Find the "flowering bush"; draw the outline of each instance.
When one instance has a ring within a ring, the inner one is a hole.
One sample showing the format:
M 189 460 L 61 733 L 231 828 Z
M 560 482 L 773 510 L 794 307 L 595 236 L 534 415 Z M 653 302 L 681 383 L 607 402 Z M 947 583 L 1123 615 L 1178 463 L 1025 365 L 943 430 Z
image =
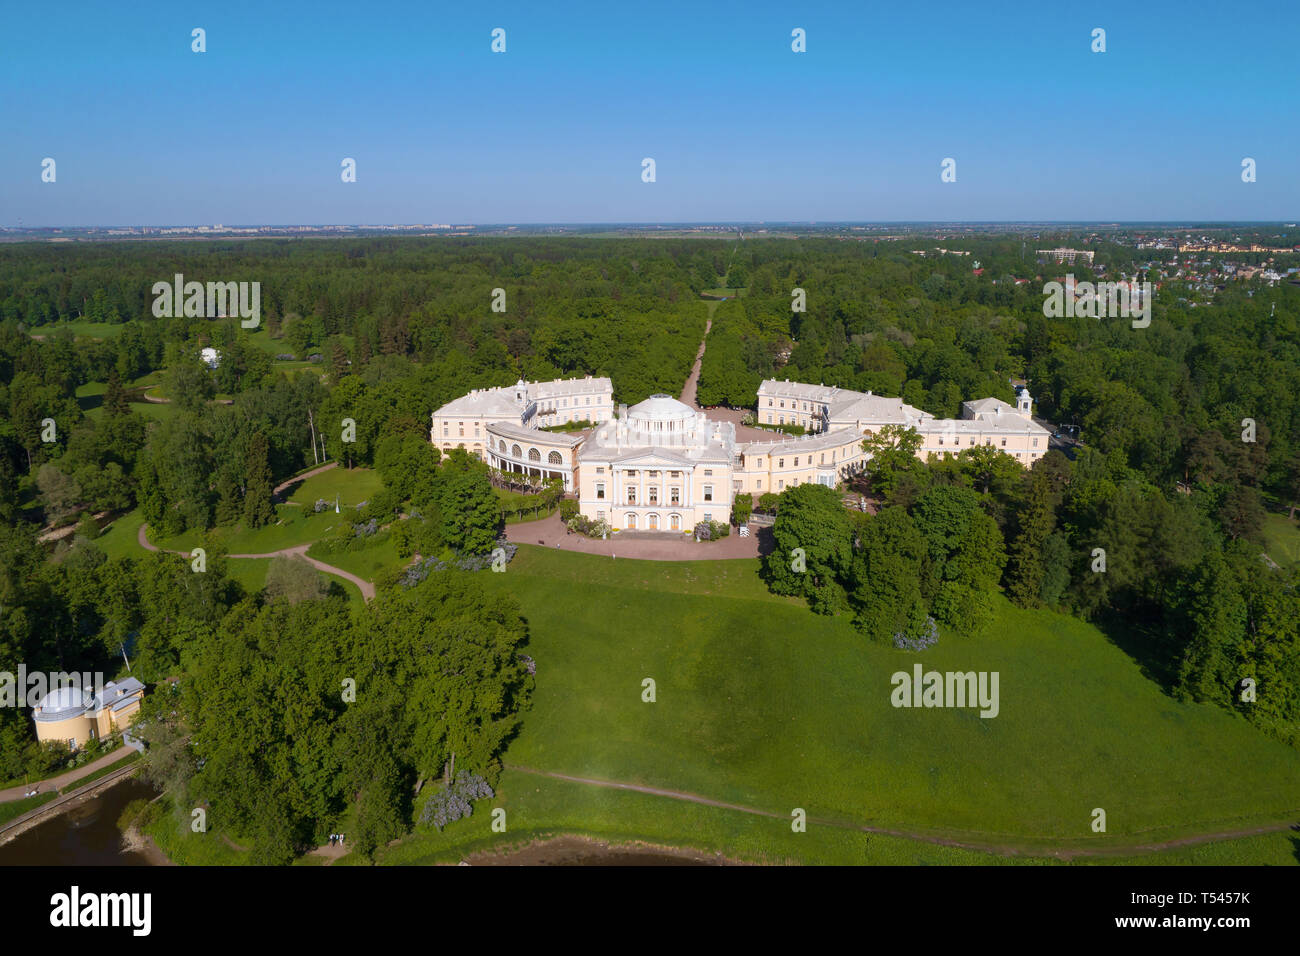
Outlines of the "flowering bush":
M 602 519 L 591 519 L 579 514 L 566 523 L 570 531 L 594 538 L 601 538 L 606 536 L 611 530 L 607 522 Z
M 925 628 L 919 636 L 913 638 L 909 637 L 902 631 L 895 633 L 892 644 L 895 648 L 913 651 L 922 651 L 937 643 L 937 625 L 934 617 L 927 617 Z
M 426 803 L 421 813 L 420 822 L 426 824 L 431 823 L 440 831 L 450 823 L 473 814 L 472 801 L 494 797 L 494 790 L 481 775 L 460 771 L 452 785 L 434 794 Z

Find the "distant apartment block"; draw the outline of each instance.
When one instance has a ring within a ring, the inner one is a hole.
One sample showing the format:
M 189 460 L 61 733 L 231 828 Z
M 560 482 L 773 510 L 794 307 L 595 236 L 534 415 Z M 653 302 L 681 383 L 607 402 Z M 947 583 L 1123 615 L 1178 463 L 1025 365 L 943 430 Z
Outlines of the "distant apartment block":
M 1036 250 L 1037 256 L 1049 257 L 1058 263 L 1063 263 L 1072 265 L 1081 260 L 1091 265 L 1095 254 L 1094 251 L 1062 248 L 1047 250 Z

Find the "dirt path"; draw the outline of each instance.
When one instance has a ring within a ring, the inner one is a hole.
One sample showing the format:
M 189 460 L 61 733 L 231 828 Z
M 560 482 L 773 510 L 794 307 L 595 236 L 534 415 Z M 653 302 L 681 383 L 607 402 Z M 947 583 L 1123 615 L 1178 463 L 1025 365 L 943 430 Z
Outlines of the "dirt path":
M 25 784 L 0 790 L 0 802 L 8 802 L 22 799 L 35 788 L 39 793 L 47 793 L 64 788 L 68 785 L 99 770 L 117 763 L 136 752 L 132 747 L 123 746 L 82 766 L 58 776 L 39 781 L 34 784 Z
M 344 579 L 356 585 L 367 602 L 374 598 L 376 592 L 373 584 L 347 571 L 325 563 L 307 555 L 308 543 L 267 553 L 248 553 L 228 554 L 227 557 L 233 559 L 253 559 L 274 558 L 280 556 L 301 556 L 317 569 Z M 162 551 L 147 539 L 148 523 L 142 523 L 137 536 L 139 545 L 149 551 Z M 188 556 L 188 552 L 167 549 L 169 553 Z
M 1047 845 L 990 843 L 979 840 L 960 840 L 929 833 L 853 824 L 809 816 L 807 822 L 836 828 L 890 836 L 1004 856 L 1018 856 L 1052 858 L 1068 861 L 1079 857 L 1097 858 L 1141 855 L 1171 849 L 1296 829 L 1300 824 L 1280 823 L 1251 828 L 1195 835 L 1155 843 L 1120 845 L 1091 848 L 1053 848 Z M 627 790 L 774 819 L 789 821 L 789 814 L 773 812 L 726 802 L 687 792 L 622 782 L 572 776 L 509 764 L 506 769 L 533 775 L 605 788 Z
M 702 360 L 707 342 L 707 337 L 711 329 L 712 320 L 711 315 L 706 321 L 705 337 L 701 342 L 692 370 L 685 383 L 680 396 L 680 401 L 699 410 L 696 398 L 699 377 L 702 366 Z

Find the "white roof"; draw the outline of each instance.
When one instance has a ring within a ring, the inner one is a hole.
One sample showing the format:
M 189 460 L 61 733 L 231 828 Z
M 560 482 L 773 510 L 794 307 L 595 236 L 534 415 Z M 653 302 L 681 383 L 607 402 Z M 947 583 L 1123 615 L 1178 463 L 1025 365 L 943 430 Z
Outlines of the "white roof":
M 631 407 L 628 411 L 629 418 L 643 419 L 652 421 L 688 419 L 697 416 L 698 412 L 685 404 L 665 394 L 656 394 Z

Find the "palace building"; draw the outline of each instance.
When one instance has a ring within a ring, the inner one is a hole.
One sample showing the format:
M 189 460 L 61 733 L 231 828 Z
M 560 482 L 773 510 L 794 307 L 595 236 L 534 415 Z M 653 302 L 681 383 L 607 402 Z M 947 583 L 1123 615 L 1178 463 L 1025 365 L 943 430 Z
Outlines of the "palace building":
M 917 457 L 949 457 L 975 446 L 993 447 L 1027 467 L 1047 453 L 1050 432 L 1032 419 L 1032 398 L 1025 387 L 1019 390 L 1015 407 L 995 398 L 964 402 L 960 419 L 941 419 L 896 399 L 832 387 L 769 379 L 759 386 L 756 412 L 761 425 L 800 425 L 811 434 L 740 442 L 734 424 L 716 420 L 668 395 L 657 394 L 629 408 L 623 404 L 615 417 L 610 379 L 590 377 L 541 383 L 519 381 L 514 387 L 475 390 L 433 412 L 431 440 L 442 452 L 460 446 L 498 470 L 560 480 L 578 501 L 581 514 L 621 530 L 690 532 L 700 520 L 729 521 L 734 494 L 760 495 L 811 482 L 834 488 L 860 470 L 868 458 L 861 441 L 887 424 L 912 429 L 923 438 Z M 551 433 L 544 427 L 583 421 L 594 423 L 589 430 Z

